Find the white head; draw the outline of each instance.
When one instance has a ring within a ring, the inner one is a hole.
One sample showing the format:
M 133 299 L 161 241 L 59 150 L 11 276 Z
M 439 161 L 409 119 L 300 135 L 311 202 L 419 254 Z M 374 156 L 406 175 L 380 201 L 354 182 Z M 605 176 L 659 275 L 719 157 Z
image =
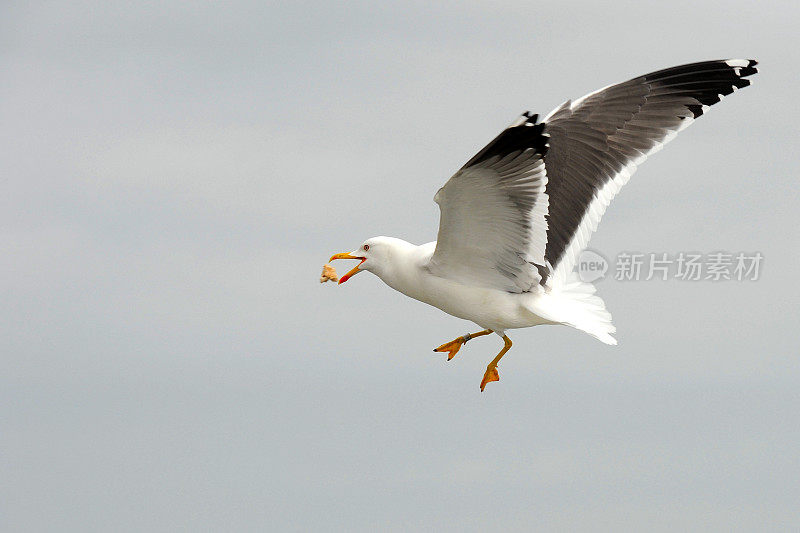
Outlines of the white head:
M 394 253 L 402 243 L 408 244 L 401 240 L 389 237 L 380 236 L 371 238 L 364 241 L 354 252 L 334 254 L 329 261 L 337 259 L 359 259 L 361 262 L 351 270 L 342 276 L 339 280 L 339 284 L 343 283 L 359 272 L 364 271 L 369 271 L 381 277 L 386 271 L 391 264 Z

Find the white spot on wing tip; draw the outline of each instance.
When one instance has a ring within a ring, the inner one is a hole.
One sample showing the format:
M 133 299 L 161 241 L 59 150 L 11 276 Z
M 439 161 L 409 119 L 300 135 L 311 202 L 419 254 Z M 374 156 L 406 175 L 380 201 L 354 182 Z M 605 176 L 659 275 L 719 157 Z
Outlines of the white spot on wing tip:
M 745 67 L 749 64 L 749 60 L 737 59 L 731 59 L 725 61 L 726 64 L 731 67 Z

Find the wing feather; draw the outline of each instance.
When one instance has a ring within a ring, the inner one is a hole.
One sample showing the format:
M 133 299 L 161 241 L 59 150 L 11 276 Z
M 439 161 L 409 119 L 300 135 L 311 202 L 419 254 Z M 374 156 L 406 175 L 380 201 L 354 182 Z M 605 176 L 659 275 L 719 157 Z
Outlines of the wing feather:
M 712 105 L 737 89 L 750 85 L 746 77 L 756 73 L 756 61 L 736 59 L 701 62 L 665 69 L 595 91 L 573 102 L 568 101 L 555 109 L 545 118 L 545 133 L 550 133 L 550 146 L 544 158 L 548 177 L 546 190 L 549 200 L 547 243 L 544 260 L 553 268 L 547 276 L 563 282 L 574 267 L 578 255 L 585 247 L 609 203 L 644 159 L 659 149 Z
M 541 124 L 536 124 L 536 117 L 525 114 L 478 153 L 439 190 L 434 198 L 439 205 L 441 213 L 437 246 L 427 268 L 434 274 L 468 284 L 495 288 L 516 293 L 530 291 L 538 286 L 544 272 L 547 223 L 544 217 L 547 213 L 548 199 L 545 190 L 547 178 L 543 156 L 547 149 L 547 137 Z

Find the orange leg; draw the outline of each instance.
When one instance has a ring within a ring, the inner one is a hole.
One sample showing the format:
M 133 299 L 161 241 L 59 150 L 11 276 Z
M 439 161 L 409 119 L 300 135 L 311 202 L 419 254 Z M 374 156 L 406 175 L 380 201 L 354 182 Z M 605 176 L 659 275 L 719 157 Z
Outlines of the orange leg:
M 454 340 L 444 344 L 433 350 L 435 352 L 448 352 L 448 361 L 452 359 L 457 353 L 463 344 L 473 338 L 486 335 L 493 333 L 493 331 L 487 329 L 474 334 L 467 334 Z
M 503 338 L 505 344 L 503 348 L 499 353 L 488 365 L 480 386 L 482 393 L 487 383 L 495 381 L 499 381 L 499 373 L 497 369 L 497 365 L 500 360 L 511 347 L 512 346 L 512 342 L 508 336 L 504 335 Z

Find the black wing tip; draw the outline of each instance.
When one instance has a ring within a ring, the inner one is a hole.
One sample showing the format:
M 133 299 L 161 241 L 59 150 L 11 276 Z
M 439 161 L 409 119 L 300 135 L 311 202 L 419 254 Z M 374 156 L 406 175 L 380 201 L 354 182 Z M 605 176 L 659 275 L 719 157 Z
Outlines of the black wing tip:
M 706 108 L 720 102 L 723 97 L 750 85 L 751 81 L 747 77 L 758 73 L 758 62 L 754 59 L 725 59 L 700 62 L 677 66 L 659 71 L 645 76 L 647 80 L 652 82 L 655 86 L 668 87 L 678 90 L 684 95 L 693 97 L 698 103 L 685 106 L 695 119 L 704 114 Z
M 744 78 L 755 74 L 759 72 L 757 65 L 759 64 L 757 60 L 753 59 L 737 58 L 732 58 L 734 59 L 720 60 L 716 62 L 721 63 L 733 71 L 736 76 L 740 78 Z

